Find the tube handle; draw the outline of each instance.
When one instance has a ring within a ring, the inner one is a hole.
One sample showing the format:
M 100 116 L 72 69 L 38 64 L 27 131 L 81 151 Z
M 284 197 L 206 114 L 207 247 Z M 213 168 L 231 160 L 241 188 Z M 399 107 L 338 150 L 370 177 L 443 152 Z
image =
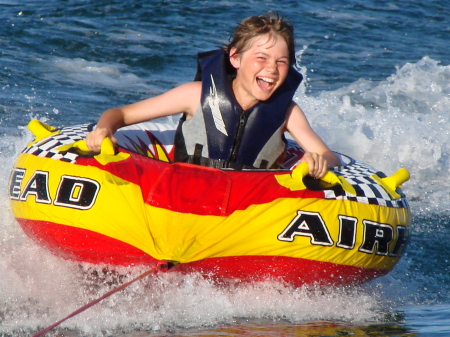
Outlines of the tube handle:
M 94 157 L 100 164 L 105 165 L 109 163 L 122 161 L 127 159 L 131 154 L 120 152 L 116 153 L 114 145 L 112 141 L 109 137 L 105 137 L 102 142 L 100 154 L 94 155 Z M 56 149 L 56 150 L 61 152 L 65 152 L 71 149 L 77 149 L 81 154 L 88 155 L 93 152 L 88 148 L 85 140 L 83 139 L 70 144 L 63 145 Z
M 309 174 L 309 168 L 307 163 L 303 162 L 293 169 L 293 170 L 290 174 L 278 175 L 275 176 L 279 184 L 288 188 L 292 191 L 295 191 L 307 189 L 307 188 L 303 181 L 305 177 Z M 327 171 L 324 176 L 319 179 L 331 185 L 340 185 L 348 194 L 356 195 L 356 192 L 354 188 L 350 183 L 346 181 L 344 177 L 338 176 L 331 171 Z

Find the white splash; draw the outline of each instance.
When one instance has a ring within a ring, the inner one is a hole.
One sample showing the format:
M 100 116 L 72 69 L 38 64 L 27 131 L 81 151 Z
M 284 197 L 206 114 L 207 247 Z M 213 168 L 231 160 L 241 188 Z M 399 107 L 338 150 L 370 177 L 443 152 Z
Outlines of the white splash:
M 333 150 L 346 154 L 371 165 L 389 175 L 401 167 L 407 168 L 411 174 L 411 180 L 402 185 L 417 211 L 450 212 L 450 204 L 444 201 L 449 199 L 450 179 L 450 162 L 449 158 L 450 148 L 450 112 L 448 108 L 450 104 L 450 66 L 441 66 L 438 61 L 425 57 L 417 63 L 407 63 L 385 81 L 375 82 L 362 79 L 335 91 L 323 92 L 316 97 L 305 95 L 306 88 L 303 84 L 297 92 L 297 102 L 305 112 L 311 124 L 316 131 Z

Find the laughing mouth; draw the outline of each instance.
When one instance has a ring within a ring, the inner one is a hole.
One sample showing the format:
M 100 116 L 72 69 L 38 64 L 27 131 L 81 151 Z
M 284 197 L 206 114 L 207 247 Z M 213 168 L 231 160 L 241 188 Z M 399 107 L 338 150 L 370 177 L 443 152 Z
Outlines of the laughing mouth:
M 263 89 L 268 90 L 272 88 L 275 84 L 275 80 L 271 78 L 265 77 L 257 77 L 257 82 L 259 86 Z

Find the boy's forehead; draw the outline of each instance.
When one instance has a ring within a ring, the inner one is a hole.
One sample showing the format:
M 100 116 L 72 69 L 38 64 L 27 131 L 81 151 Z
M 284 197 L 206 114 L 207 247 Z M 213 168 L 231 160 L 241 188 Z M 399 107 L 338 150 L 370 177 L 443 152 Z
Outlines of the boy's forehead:
M 275 46 L 279 41 L 284 42 L 285 47 L 288 52 L 288 48 L 287 44 L 282 37 L 277 34 L 273 33 L 267 33 L 265 34 L 256 36 L 252 38 L 247 41 L 247 45 L 245 49 L 249 50 L 252 49 L 269 49 Z

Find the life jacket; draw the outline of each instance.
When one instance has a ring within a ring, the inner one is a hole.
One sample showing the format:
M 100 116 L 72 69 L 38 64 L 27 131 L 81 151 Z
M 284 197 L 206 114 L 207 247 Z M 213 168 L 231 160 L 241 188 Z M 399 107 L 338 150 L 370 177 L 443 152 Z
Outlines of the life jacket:
M 229 81 L 231 65 L 226 54 L 222 49 L 198 54 L 198 67 L 195 80 L 202 80 L 202 89 L 200 106 L 191 119 L 186 120 L 186 113 L 181 117 L 175 136 L 175 160 L 219 168 L 258 168 L 265 169 L 270 168 L 285 150 L 285 139 L 283 133 L 287 110 L 291 103 L 296 90 L 302 79 L 302 75 L 291 66 L 286 80 L 272 95 L 268 100 L 259 102 L 251 108 L 244 111 L 237 103 Z

